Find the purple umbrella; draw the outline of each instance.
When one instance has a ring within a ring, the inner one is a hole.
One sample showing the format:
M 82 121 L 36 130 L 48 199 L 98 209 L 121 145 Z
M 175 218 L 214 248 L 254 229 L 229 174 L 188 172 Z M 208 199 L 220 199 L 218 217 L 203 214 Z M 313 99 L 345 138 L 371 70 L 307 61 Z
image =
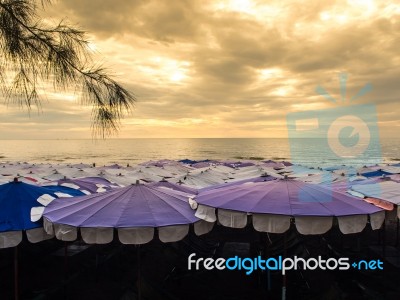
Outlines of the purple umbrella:
M 42 184 L 43 186 L 56 185 L 68 187 L 79 190 L 86 194 L 89 194 L 103 192 L 113 189 L 119 186 L 114 185 L 109 181 L 103 178 L 99 177 L 85 177 L 87 178 L 71 179 L 62 179 L 55 181 L 47 183 Z
M 233 168 L 239 168 L 251 166 L 254 166 L 255 164 L 251 162 L 244 162 L 238 161 L 234 162 L 228 161 L 226 161 L 222 163 L 225 167 L 226 166 Z
M 196 195 L 198 192 L 198 190 L 193 188 L 189 187 L 179 184 L 172 183 L 165 180 L 161 180 L 161 181 L 147 184 L 148 186 L 160 188 L 165 188 L 170 189 L 181 192 L 189 194 Z
M 164 242 L 179 241 L 187 235 L 189 228 L 189 224 L 195 223 L 199 221 L 187 202 L 191 195 L 167 189 L 161 189 L 140 184 L 136 184 L 127 187 L 113 190 L 103 193 L 54 201 L 46 208 L 44 213 L 45 227 L 48 232 L 54 231 L 57 238 L 68 241 L 75 240 L 77 236 L 77 228 L 80 228 L 83 240 L 88 243 L 108 243 L 112 241 L 114 228 L 118 229 L 119 240 L 125 244 L 145 244 L 154 238 L 154 228 L 158 228 L 159 239 Z
M 343 233 L 353 233 L 362 231 L 366 224 L 370 214 L 373 229 L 379 229 L 384 219 L 383 210 L 365 202 L 356 197 L 321 186 L 287 179 L 255 183 L 247 183 L 201 192 L 194 198 L 198 205 L 196 216 L 210 222 L 216 222 L 215 208 L 218 208 L 218 219 L 222 225 L 239 228 L 246 226 L 248 214 L 252 214 L 253 225 L 256 230 L 277 233 L 282 233 L 289 229 L 290 219 L 294 217 L 298 231 L 303 234 L 322 234 L 329 230 L 332 225 L 333 217 L 337 217 L 340 229 Z
M 334 190 L 336 190 L 344 192 L 352 188 L 352 186 L 360 185 L 364 185 L 378 183 L 392 180 L 388 177 L 384 178 L 380 177 L 376 178 L 372 178 L 361 180 L 348 181 L 332 182 L 328 182 L 321 184 L 328 187 Z
M 200 192 L 204 192 L 209 190 L 213 190 L 221 188 L 225 188 L 233 186 L 237 186 L 241 184 L 247 183 L 264 182 L 277 179 L 276 177 L 265 175 L 266 176 L 262 176 L 235 181 L 219 184 L 214 185 L 203 188 L 198 191 Z
M 189 233 L 189 225 L 194 223 L 194 229 L 197 234 L 205 233 L 213 228 L 208 223 L 196 218 L 194 213 L 187 201 L 191 195 L 168 189 L 163 189 L 137 184 L 102 193 L 66 199 L 65 201 L 58 201 L 46 207 L 44 214 L 44 224 L 47 232 L 54 232 L 56 237 L 62 240 L 69 241 L 77 239 L 77 228 L 79 228 L 83 240 L 87 243 L 105 244 L 112 241 L 114 229 L 118 230 L 119 240 L 124 244 L 134 244 L 139 245 L 152 241 L 154 234 L 154 229 L 157 228 L 159 239 L 163 242 L 174 242 L 182 239 Z M 137 252 L 138 258 L 138 298 L 141 299 L 140 269 L 140 247 Z
M 191 165 L 192 167 L 197 168 L 202 168 L 209 167 L 213 165 L 217 165 L 222 164 L 221 162 L 214 160 L 207 160 L 203 161 L 200 161 Z
M 261 166 L 266 167 L 268 167 L 276 169 L 281 169 L 285 167 L 285 165 L 279 162 L 269 161 L 267 161 L 262 164 L 261 165 Z

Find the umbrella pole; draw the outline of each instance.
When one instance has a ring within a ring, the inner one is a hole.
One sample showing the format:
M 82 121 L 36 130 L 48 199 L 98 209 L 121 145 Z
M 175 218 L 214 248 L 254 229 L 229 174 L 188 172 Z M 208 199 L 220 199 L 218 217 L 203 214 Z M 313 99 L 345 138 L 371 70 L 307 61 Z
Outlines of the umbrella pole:
M 286 284 L 287 286 L 286 273 L 282 278 L 282 300 L 286 300 Z M 285 231 L 283 239 L 284 245 L 284 257 L 285 259 L 287 254 L 286 247 L 286 233 Z
M 18 245 L 14 247 L 14 299 L 17 300 L 19 299 L 19 294 L 18 275 Z
M 383 224 L 382 238 L 383 242 L 383 246 L 382 250 L 383 256 L 385 259 L 386 249 L 386 221 L 384 221 Z
M 399 219 L 397 216 L 396 221 L 396 240 L 395 247 L 398 247 L 399 239 Z
M 141 260 L 140 249 L 140 245 L 138 245 L 137 250 L 137 260 L 138 264 L 137 268 L 137 272 L 138 280 L 137 278 L 138 288 L 138 300 L 141 300 Z
M 66 240 L 64 243 L 64 285 L 64 299 L 68 299 L 67 294 L 68 293 L 67 289 L 68 271 L 68 244 Z
M 68 276 L 68 245 L 66 241 L 64 243 L 64 274 L 66 280 Z
M 267 260 L 269 256 L 269 251 L 271 243 L 270 240 L 268 233 L 266 233 L 266 235 L 267 239 L 264 242 L 264 243 L 265 250 L 264 255 Z M 271 272 L 269 268 L 267 268 L 267 291 L 270 292 L 271 292 Z M 267 240 L 268 242 L 268 247 L 266 244 Z

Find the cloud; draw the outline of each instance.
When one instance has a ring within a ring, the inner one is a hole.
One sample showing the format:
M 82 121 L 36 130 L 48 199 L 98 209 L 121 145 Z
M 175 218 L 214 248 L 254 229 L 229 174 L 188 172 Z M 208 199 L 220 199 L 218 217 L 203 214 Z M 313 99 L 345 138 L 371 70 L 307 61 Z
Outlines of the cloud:
M 367 83 L 371 83 L 374 90 L 357 100 L 357 103 L 376 103 L 384 137 L 393 134 L 392 126 L 399 126 L 398 105 L 400 65 L 400 6 L 388 1 L 307 1 L 307 6 L 298 1 L 175 1 L 133 1 L 61 0 L 48 7 L 42 16 L 47 20 L 66 18 L 89 32 L 96 60 L 110 68 L 118 80 L 135 93 L 139 100 L 133 113 L 123 121 L 120 137 L 210 137 L 255 137 L 267 137 L 286 136 L 285 118 L 287 112 L 335 107 L 315 92 L 316 86 L 321 85 L 335 98 L 340 99 L 338 73 L 348 72 L 347 97 L 353 96 Z M 54 101 L 56 95 L 51 94 L 40 121 L 28 122 L 30 132 L 36 130 L 39 137 L 45 127 L 58 130 L 58 134 L 69 135 L 68 123 L 75 129 L 74 136 L 90 137 L 90 110 L 82 110 L 65 102 Z M 0 107 L 0 116 L 6 118 L 8 126 L 24 123 L 22 115 L 14 115 L 15 119 L 5 116 L 4 108 Z M 19 136 L 29 136 L 20 131 Z

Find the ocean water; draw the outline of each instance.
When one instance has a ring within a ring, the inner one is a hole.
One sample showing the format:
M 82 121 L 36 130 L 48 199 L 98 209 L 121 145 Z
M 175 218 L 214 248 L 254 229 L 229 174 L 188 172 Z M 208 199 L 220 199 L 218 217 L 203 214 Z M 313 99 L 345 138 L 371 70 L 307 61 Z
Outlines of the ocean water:
M 347 162 L 340 159 L 327 158 L 321 142 L 316 139 L 296 139 L 296 153 L 290 153 L 294 151 L 288 139 L 248 138 L 228 138 L 224 139 L 204 138 L 197 139 L 183 138 L 181 139 L 119 139 L 97 140 L 0 140 L 0 161 L 19 161 L 37 163 L 41 162 L 60 163 L 95 163 L 99 165 L 118 163 L 123 165 L 134 164 L 150 160 L 171 159 L 178 160 L 187 158 L 195 160 L 206 159 L 227 159 L 231 160 L 256 159 L 290 160 L 295 154 L 296 160 L 303 159 L 302 163 L 308 165 L 343 164 Z M 400 161 L 400 139 L 383 139 L 381 143 L 381 150 L 378 155 L 382 162 L 393 162 Z

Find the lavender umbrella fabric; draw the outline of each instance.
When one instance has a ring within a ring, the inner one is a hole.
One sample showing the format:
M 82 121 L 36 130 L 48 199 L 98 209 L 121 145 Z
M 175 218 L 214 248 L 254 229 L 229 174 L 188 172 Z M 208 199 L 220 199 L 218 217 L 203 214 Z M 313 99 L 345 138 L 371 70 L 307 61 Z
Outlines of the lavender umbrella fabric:
M 57 238 L 64 240 L 76 240 L 76 229 L 80 228 L 83 239 L 89 243 L 104 243 L 111 242 L 113 235 L 113 229 L 117 227 L 120 241 L 124 243 L 142 244 L 150 241 L 154 234 L 154 228 L 158 228 L 160 240 L 166 242 L 180 240 L 188 233 L 188 225 L 199 221 L 187 202 L 190 195 L 167 189 L 160 189 L 138 184 L 102 193 L 67 199 L 63 201 L 55 201 L 45 209 L 44 216 L 46 224 L 45 228 L 50 231 L 54 230 Z
M 180 184 L 177 184 L 169 182 L 165 180 L 162 180 L 162 181 L 151 183 L 148 184 L 148 186 L 160 188 L 172 189 L 173 190 L 185 193 L 194 195 L 198 193 L 198 190 L 190 187 L 184 186 Z
M 295 216 L 297 229 L 303 234 L 315 234 L 324 233 L 332 227 L 332 217 L 338 217 L 340 229 L 345 233 L 359 232 L 364 228 L 368 219 L 368 215 L 372 216 L 373 227 L 378 229 L 383 221 L 384 215 L 381 209 L 350 195 L 329 189 L 325 187 L 288 179 L 254 183 L 247 183 L 213 190 L 201 191 L 195 200 L 199 206 L 195 215 L 210 222 L 216 221 L 215 208 L 218 208 L 218 218 L 221 224 L 231 227 L 244 227 L 247 222 L 247 214 L 253 214 L 253 224 L 255 228 L 264 231 L 279 233 L 287 230 L 290 225 L 290 218 Z
M 55 181 L 43 184 L 43 186 L 48 186 L 55 185 L 64 186 L 79 190 L 86 194 L 90 194 L 95 193 L 104 192 L 113 188 L 118 187 L 107 180 L 103 178 L 99 177 L 84 177 L 86 178 L 72 179 L 62 179 Z

